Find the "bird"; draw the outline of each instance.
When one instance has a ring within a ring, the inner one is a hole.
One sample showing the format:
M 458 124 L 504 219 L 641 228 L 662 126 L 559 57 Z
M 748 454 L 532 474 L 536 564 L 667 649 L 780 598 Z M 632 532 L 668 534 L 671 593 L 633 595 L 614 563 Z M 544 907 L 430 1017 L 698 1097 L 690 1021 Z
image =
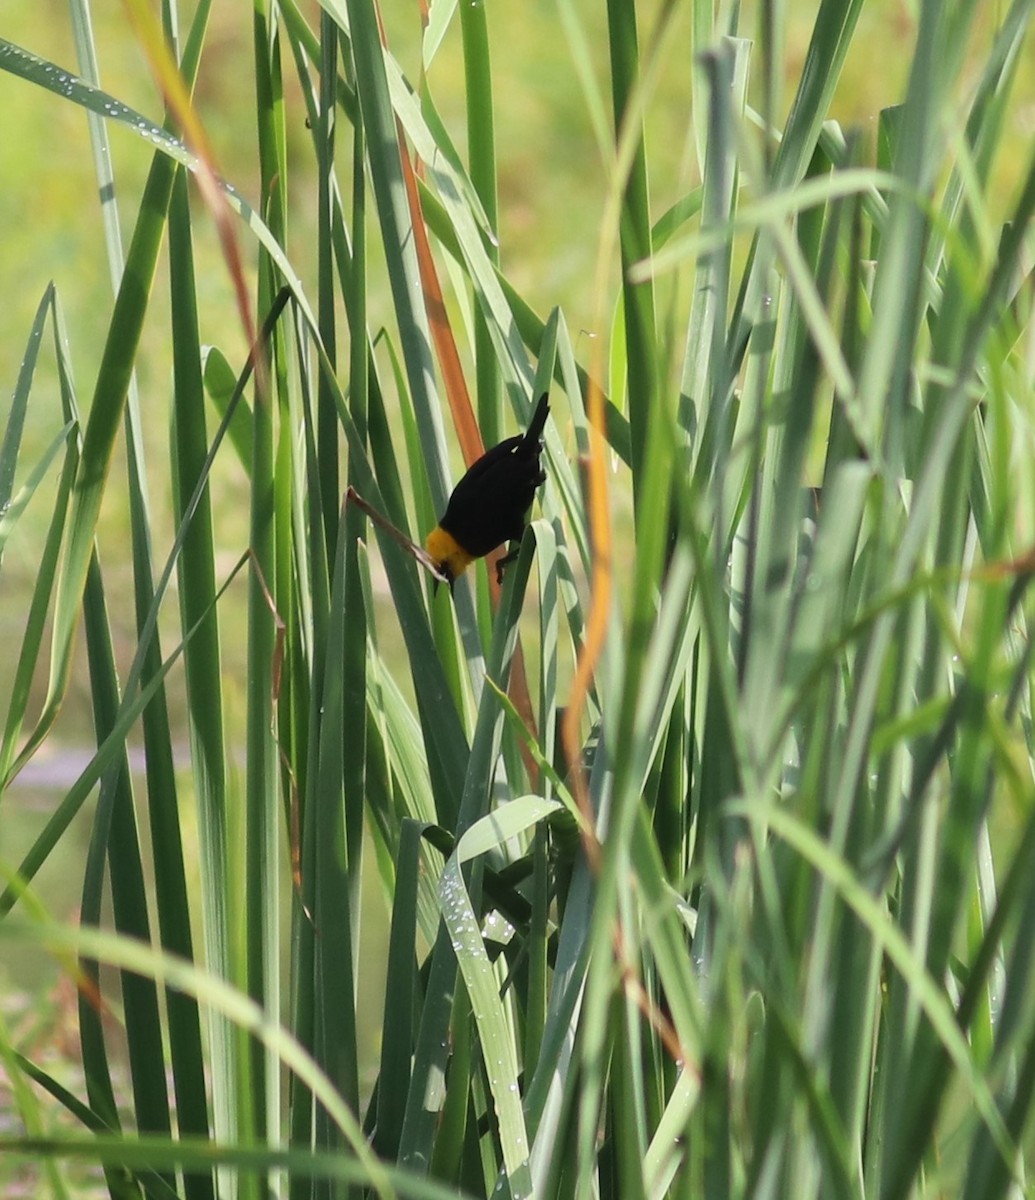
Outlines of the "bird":
M 540 397 L 527 432 L 506 439 L 488 450 L 473 464 L 455 486 L 442 517 L 426 538 L 425 549 L 451 590 L 456 580 L 475 559 L 483 557 L 506 541 L 520 542 L 526 526 L 528 513 L 538 487 L 545 482 L 546 475 L 541 466 L 542 434 L 549 409 L 547 392 Z M 501 583 L 504 566 L 518 556 L 516 548 L 497 563 L 497 580 Z

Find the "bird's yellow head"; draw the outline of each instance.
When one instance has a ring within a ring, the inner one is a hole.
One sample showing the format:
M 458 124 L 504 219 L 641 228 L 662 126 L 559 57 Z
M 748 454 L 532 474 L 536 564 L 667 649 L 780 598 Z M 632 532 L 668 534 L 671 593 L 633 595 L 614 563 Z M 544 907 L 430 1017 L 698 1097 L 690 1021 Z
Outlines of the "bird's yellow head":
M 473 557 L 458 543 L 454 537 L 440 526 L 436 526 L 428 535 L 425 542 L 425 549 L 436 565 L 441 574 L 446 578 L 451 589 L 454 582 L 472 561 Z

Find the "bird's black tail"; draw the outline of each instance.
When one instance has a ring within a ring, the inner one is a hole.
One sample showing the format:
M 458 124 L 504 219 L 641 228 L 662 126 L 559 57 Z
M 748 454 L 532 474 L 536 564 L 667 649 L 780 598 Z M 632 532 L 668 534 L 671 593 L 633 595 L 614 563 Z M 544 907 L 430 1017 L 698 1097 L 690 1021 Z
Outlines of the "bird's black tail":
M 529 426 L 523 440 L 523 446 L 529 446 L 538 442 L 542 434 L 549 411 L 548 393 L 544 393 L 540 398 Z

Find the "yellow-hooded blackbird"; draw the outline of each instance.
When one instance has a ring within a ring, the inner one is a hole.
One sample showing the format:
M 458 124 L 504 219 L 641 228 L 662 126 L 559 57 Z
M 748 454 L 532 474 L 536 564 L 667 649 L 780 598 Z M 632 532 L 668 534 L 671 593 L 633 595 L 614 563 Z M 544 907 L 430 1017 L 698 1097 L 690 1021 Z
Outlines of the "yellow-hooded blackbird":
M 442 518 L 426 539 L 425 548 L 450 586 L 474 559 L 484 556 L 506 541 L 521 541 L 536 489 L 547 478 L 540 464 L 541 436 L 548 413 L 548 395 L 544 394 L 539 401 L 527 432 L 507 439 L 485 452 L 469 469 L 454 488 Z M 497 564 L 497 577 L 501 578 L 504 564 L 517 555 L 515 551 Z

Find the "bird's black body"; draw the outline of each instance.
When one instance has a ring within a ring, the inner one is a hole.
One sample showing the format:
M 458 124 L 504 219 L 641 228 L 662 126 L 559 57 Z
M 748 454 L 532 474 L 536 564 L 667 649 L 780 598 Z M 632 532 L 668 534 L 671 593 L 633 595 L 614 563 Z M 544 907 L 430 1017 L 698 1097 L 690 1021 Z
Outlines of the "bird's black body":
M 541 436 L 549 410 L 547 394 L 540 398 L 526 434 L 510 437 L 488 450 L 469 469 L 454 488 L 434 536 L 444 530 L 470 560 L 482 557 L 506 541 L 519 541 L 523 535 L 529 511 L 537 489 L 546 479 L 540 463 L 542 445 Z
M 476 461 L 456 485 L 440 523 L 473 558 L 482 557 L 505 541 L 521 539 L 536 489 L 546 480 L 540 464 L 541 436 L 548 411 L 547 395 L 541 399 L 527 433 L 507 439 L 490 449 Z

